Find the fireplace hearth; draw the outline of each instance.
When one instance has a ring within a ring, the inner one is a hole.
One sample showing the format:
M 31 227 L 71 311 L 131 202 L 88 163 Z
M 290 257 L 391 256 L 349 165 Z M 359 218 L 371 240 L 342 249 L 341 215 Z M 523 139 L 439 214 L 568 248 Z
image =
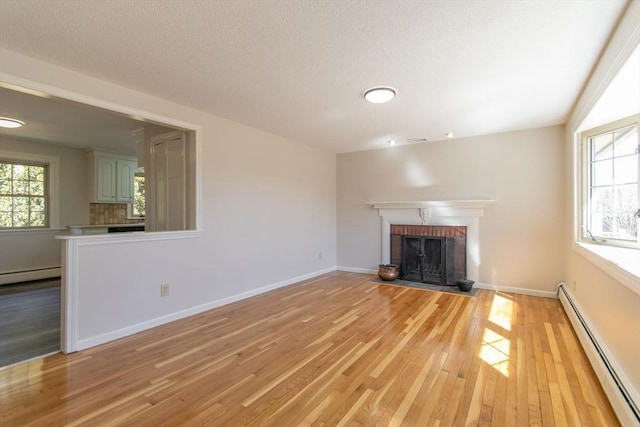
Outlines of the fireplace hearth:
M 423 226 L 391 225 L 391 263 L 399 265 L 401 279 L 411 281 L 444 285 L 456 285 L 457 280 L 466 279 L 466 227 L 448 226 Z

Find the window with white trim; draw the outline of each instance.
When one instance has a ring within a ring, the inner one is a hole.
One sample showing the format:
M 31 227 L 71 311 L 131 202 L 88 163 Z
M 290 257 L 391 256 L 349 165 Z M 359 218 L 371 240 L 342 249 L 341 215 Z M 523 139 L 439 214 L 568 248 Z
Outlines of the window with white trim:
M 0 229 L 37 228 L 44 228 L 49 226 L 49 177 L 47 164 L 20 162 L 0 159 Z
M 142 219 L 145 217 L 145 176 L 144 172 L 136 172 L 134 178 L 134 199 L 131 205 L 132 214 L 134 217 L 138 217 Z
M 640 114 L 583 132 L 582 137 L 584 176 L 583 183 L 584 205 L 582 223 L 582 240 L 586 242 L 625 247 L 639 247 L 640 199 L 640 147 L 639 134 Z

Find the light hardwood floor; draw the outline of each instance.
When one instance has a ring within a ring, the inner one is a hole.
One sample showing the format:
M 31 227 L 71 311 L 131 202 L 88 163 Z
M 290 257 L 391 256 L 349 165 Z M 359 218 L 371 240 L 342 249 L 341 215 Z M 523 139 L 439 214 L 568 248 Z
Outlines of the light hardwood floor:
M 352 273 L 336 272 L 197 315 L 104 345 L 67 356 L 57 355 L 0 370 L 0 426 L 81 425 L 181 426 L 186 425 L 237 426 L 460 426 L 471 425 L 516 426 L 617 426 L 615 417 L 557 300 L 479 290 L 475 298 L 370 282 L 374 276 Z

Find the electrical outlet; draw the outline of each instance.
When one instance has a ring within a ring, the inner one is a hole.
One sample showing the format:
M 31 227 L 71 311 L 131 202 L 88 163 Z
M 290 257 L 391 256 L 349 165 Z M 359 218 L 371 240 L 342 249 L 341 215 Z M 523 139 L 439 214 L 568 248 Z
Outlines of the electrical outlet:
M 321 260 L 323 259 L 323 255 L 321 251 L 318 253 L 318 259 Z
M 161 297 L 165 297 L 169 295 L 169 284 L 165 283 L 160 285 L 161 289 L 159 290 L 161 291 L 160 293 Z

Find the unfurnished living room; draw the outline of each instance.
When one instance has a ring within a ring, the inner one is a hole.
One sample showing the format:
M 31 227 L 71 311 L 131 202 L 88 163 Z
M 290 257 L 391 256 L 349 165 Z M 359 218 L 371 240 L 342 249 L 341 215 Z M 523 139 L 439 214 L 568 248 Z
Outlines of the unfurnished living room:
M 394 0 L 219 0 L 1 0 L 0 5 L 0 426 L 640 426 L 640 0 Z

